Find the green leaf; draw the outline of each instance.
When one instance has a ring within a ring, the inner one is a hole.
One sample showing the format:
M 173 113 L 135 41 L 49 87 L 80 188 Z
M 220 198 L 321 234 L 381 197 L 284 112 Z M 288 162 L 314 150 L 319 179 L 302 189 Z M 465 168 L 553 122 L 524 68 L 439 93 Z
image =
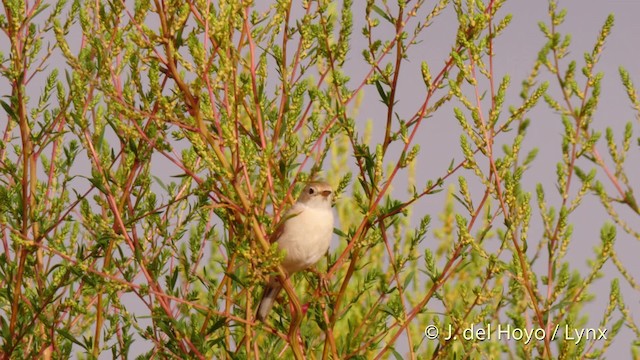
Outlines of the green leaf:
M 373 5 L 372 8 L 376 13 L 389 22 L 389 23 L 394 24 L 394 22 L 392 18 L 379 7 L 377 5 Z
M 406 289 L 411 281 L 412 281 L 415 275 L 415 272 L 413 271 L 411 271 L 406 277 L 403 283 L 403 288 L 405 288 Z
M 18 120 L 18 118 L 15 112 L 11 106 L 9 104 L 2 100 L 0 100 L 0 104 L 4 109 L 7 114 L 15 121 L 17 122 Z
M 239 284 L 244 287 L 245 286 L 246 286 L 245 282 L 243 281 L 238 277 L 234 274 L 229 272 L 225 272 L 225 274 L 231 278 L 231 279 Z
M 56 331 L 65 338 L 80 346 L 86 350 L 89 350 L 85 345 L 77 340 L 75 336 L 71 335 L 67 330 L 63 329 L 57 329 Z
M 384 104 L 388 106 L 389 104 L 389 96 L 385 91 L 382 86 L 379 80 L 376 80 L 375 82 L 376 88 L 381 98 L 381 100 Z

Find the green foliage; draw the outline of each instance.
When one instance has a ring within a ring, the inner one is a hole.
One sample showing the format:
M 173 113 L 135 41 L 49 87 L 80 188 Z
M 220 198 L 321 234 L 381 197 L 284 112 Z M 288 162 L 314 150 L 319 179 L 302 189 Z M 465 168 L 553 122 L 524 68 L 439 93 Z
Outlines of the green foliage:
M 640 332 L 620 289 L 622 281 L 638 292 L 640 286 L 613 246 L 621 231 L 640 241 L 638 226 L 620 213 L 640 215 L 627 160 L 633 150 L 634 124 L 628 121 L 622 134 L 610 127 L 596 127 L 604 74 L 595 71 L 615 19 L 607 16 L 591 50 L 578 61 L 562 62 L 571 52 L 571 36 L 558 31 L 568 13 L 550 1 L 548 22 L 538 24 L 545 42 L 520 92 L 521 103 L 510 104 L 514 75 L 496 76 L 494 40 L 507 31 L 513 18 L 502 10 L 505 1 L 442 0 L 428 8 L 424 1 L 367 1 L 363 8 L 325 1 L 275 2 L 269 5 L 233 1 L 58 2 L 56 6 L 20 1 L 5 1 L 0 21 L 4 36 L 0 64 L 1 80 L 8 84 L 0 99 L 3 115 L 0 163 L 0 355 L 7 358 L 131 357 L 184 359 L 302 357 L 317 358 L 603 358 L 616 335 L 626 326 L 637 336 L 631 351 L 637 357 Z M 339 245 L 314 270 L 295 275 L 266 323 L 254 322 L 255 307 L 267 277 L 280 271 L 281 251 L 268 240 L 305 182 L 322 176 L 335 187 Z M 542 182 L 533 191 L 524 184 L 539 151 L 526 145 L 531 110 L 546 103 L 564 126 L 556 168 L 555 198 Z M 416 171 L 424 160 L 420 140 L 428 118 L 451 108 L 460 128 L 460 155 L 445 169 L 429 169 L 432 179 L 418 179 Z M 599 200 L 610 219 L 602 224 L 599 244 L 585 274 L 568 257 L 578 210 L 589 195 Z M 589 318 L 608 330 L 606 342 L 589 339 L 576 343 L 548 335 L 532 341 L 503 341 L 498 338 L 464 340 L 470 327 L 506 327 L 532 332 L 585 327 Z M 443 65 L 408 56 L 448 7 L 457 20 L 456 36 Z M 609 303 L 603 314 L 585 314 L 584 305 L 593 299 L 592 283 L 614 267 L 622 277 L 611 280 Z M 364 12 L 363 78 L 352 78 L 344 62 L 354 59 L 354 18 Z M 400 104 L 399 77 L 404 71 L 424 81 L 423 104 Z M 374 122 L 357 123 L 363 92 L 377 97 L 384 110 Z M 640 102 L 630 73 L 620 67 L 621 82 L 640 120 Z M 416 213 L 417 205 L 444 199 L 437 215 Z M 52 66 L 54 54 L 65 58 L 66 67 Z M 429 331 L 452 335 L 430 338 Z M 44 79 L 41 87 L 34 84 L 36 75 Z M 542 82 L 542 72 L 555 79 Z M 409 60 L 421 65 L 410 71 Z M 531 230 L 539 218 L 540 232 Z

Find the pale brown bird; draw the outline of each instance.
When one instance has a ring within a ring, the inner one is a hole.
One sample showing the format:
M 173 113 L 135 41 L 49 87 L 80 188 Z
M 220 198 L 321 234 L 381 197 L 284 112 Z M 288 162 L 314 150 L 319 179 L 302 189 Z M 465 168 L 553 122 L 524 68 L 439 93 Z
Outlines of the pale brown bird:
M 274 238 L 280 249 L 284 249 L 286 253 L 281 265 L 286 273 L 287 277 L 298 271 L 304 270 L 316 264 L 328 250 L 333 232 L 334 217 L 331 207 L 333 192 L 331 186 L 325 182 L 311 182 L 304 188 L 297 201 L 287 212 L 284 217 L 284 221 L 271 238 L 273 242 Z M 257 320 L 264 321 L 272 307 L 278 294 L 282 290 L 282 285 L 276 276 L 272 276 L 265 288 L 256 316 Z

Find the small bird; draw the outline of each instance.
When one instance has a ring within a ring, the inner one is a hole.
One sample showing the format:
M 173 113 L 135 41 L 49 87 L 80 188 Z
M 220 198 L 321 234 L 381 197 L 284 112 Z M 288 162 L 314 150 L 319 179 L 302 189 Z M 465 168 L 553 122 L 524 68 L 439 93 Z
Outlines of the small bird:
M 279 248 L 287 251 L 281 264 L 287 276 L 315 265 L 328 250 L 333 232 L 334 216 L 331 208 L 333 192 L 331 186 L 325 182 L 310 182 L 305 188 L 292 208 L 287 211 L 284 217 L 284 221 L 278 228 L 271 238 L 277 242 Z M 272 307 L 278 294 L 282 290 L 282 285 L 276 276 L 272 276 L 265 288 L 256 315 L 257 320 L 264 321 Z

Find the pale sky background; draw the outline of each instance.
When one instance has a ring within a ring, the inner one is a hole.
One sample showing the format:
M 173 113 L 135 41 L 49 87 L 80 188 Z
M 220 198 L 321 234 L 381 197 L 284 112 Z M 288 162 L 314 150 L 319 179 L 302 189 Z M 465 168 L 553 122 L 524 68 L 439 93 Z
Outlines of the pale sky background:
M 580 69 L 584 63 L 583 54 L 592 50 L 599 32 L 608 15 L 614 13 L 615 25 L 604 47 L 604 51 L 595 71 L 604 73 L 600 103 L 591 128 L 603 132 L 598 148 L 602 157 L 609 161 L 604 134 L 606 127 L 611 127 L 619 140 L 626 122 L 632 121 L 635 130 L 626 166 L 627 174 L 637 188 L 640 177 L 640 154 L 637 143 L 640 125 L 620 81 L 617 67 L 622 66 L 629 72 L 637 90 L 640 86 L 640 47 L 637 40 L 640 36 L 640 1 L 560 1 L 558 8 L 567 8 L 566 20 L 559 28 L 559 32 L 573 36 L 570 53 L 561 64 L 565 68 L 572 59 L 577 62 L 577 78 L 580 85 L 584 84 Z M 504 74 L 510 74 L 511 81 L 504 107 L 503 117 L 509 105 L 520 106 L 521 83 L 529 74 L 539 51 L 546 41 L 538 26 L 539 21 L 549 25 L 548 1 L 508 1 L 497 15 L 498 20 L 510 12 L 513 16 L 511 24 L 495 42 L 495 68 L 498 81 Z M 560 145 L 563 131 L 560 116 L 551 110 L 542 99 L 527 116 L 532 121 L 523 145 L 523 155 L 536 146 L 539 150 L 538 156 L 524 178 L 524 188 L 532 193 L 533 212 L 529 235 L 529 252 L 531 255 L 542 235 L 540 216 L 535 199 L 535 185 L 540 182 L 544 187 L 548 204 L 558 209 L 560 201 L 556 187 L 556 163 L 562 158 Z M 419 70 L 422 59 L 428 61 L 432 74 L 438 71 L 450 53 L 457 25 L 454 10 L 449 7 L 420 38 L 424 41 L 411 49 L 408 54 L 409 61 L 403 64 L 404 75 L 400 77 L 397 109 L 401 116 L 412 116 L 423 99 L 424 87 Z M 463 159 L 458 143 L 461 130 L 453 114 L 451 105 L 439 110 L 422 124 L 419 135 L 421 150 L 418 160 L 417 180 L 434 179 L 445 174 L 451 159 Z M 569 218 L 575 229 L 566 259 L 585 276 L 589 268 L 586 260 L 594 258 L 594 247 L 600 244 L 600 228 L 610 218 L 594 195 L 587 195 L 582 204 Z M 590 290 L 597 298 L 583 309 L 590 317 L 588 327 L 597 327 L 607 305 L 611 279 L 619 277 L 625 303 L 636 323 L 640 322 L 640 296 L 625 281 L 613 264 L 609 262 L 603 268 L 604 277 L 595 281 Z M 364 15 L 354 9 L 354 33 L 351 56 L 345 68 L 355 84 L 360 82 L 368 68 L 361 65 L 361 50 L 367 45 L 358 31 L 364 23 Z M 639 242 L 616 226 L 618 235 L 614 248 L 634 279 L 640 279 L 640 268 L 637 264 L 640 247 Z M 367 89 L 358 120 L 364 122 L 367 118 L 378 124 L 377 129 L 383 128 L 386 112 L 375 89 L 372 85 Z M 631 358 L 630 345 L 635 337 L 632 330 L 624 326 L 604 356 L 619 359 Z M 443 204 L 444 192 L 441 196 L 426 197 L 415 206 L 413 220 L 417 222 L 424 213 L 430 213 L 435 221 Z M 544 69 L 538 79 L 550 81 L 548 93 L 557 96 L 559 92 L 557 83 Z M 629 211 L 619 210 L 623 218 L 637 231 L 638 215 Z M 483 188 L 476 183 L 472 190 L 476 204 L 480 199 Z M 538 276 L 546 275 L 545 261 L 537 261 Z M 612 189 L 611 184 L 598 170 L 599 178 L 608 190 Z M 407 198 L 402 185 L 397 185 L 396 197 Z M 573 182 L 571 194 L 575 194 L 581 184 L 577 179 Z M 578 164 L 584 169 L 592 169 L 584 160 Z M 451 181 L 457 185 L 457 177 L 466 173 L 458 173 Z M 383 139 L 380 131 L 373 140 Z M 437 228 L 440 222 L 434 221 L 431 228 Z M 453 106 L 464 107 L 454 101 Z M 509 143 L 513 135 L 506 135 Z M 469 179 L 474 176 L 468 171 Z
M 568 9 L 568 15 L 559 32 L 572 34 L 571 53 L 563 64 L 576 59 L 579 70 L 583 63 L 583 53 L 591 51 L 598 33 L 609 13 L 615 14 L 615 25 L 606 43 L 602 57 L 595 69 L 604 73 L 601 99 L 592 127 L 603 132 L 607 126 L 612 127 L 618 140 L 627 121 L 632 121 L 635 130 L 626 169 L 629 177 L 640 191 L 640 153 L 636 140 L 640 135 L 640 126 L 619 79 L 618 66 L 625 66 L 640 91 L 640 19 L 640 1 L 624 1 L 571 0 L 560 2 L 559 7 Z M 538 21 L 549 23 L 548 2 L 540 0 L 510 0 L 498 14 L 499 19 L 510 12 L 513 16 L 512 24 L 495 42 L 495 68 L 498 78 L 505 74 L 511 74 L 511 83 L 505 105 L 520 106 L 520 83 L 529 73 L 539 50 L 546 40 L 538 28 Z M 428 61 L 433 73 L 439 70 L 450 52 L 457 25 L 453 9 L 449 7 L 421 37 L 422 43 L 411 48 L 399 82 L 398 111 L 400 116 L 410 117 L 422 101 L 424 86 L 419 71 L 421 60 Z M 525 190 L 535 193 L 535 183 L 543 183 L 549 205 L 558 207 L 559 202 L 555 184 L 556 163 L 560 160 L 560 141 L 563 130 L 559 117 L 541 100 L 538 105 L 528 116 L 532 120 L 527 137 L 523 144 L 523 155 L 536 146 L 541 151 L 524 179 Z M 448 104 L 422 123 L 419 135 L 421 153 L 418 158 L 418 181 L 437 178 L 444 175 L 452 158 L 459 161 L 462 157 L 459 147 L 460 128 L 451 108 Z M 569 219 L 574 226 L 574 235 L 568 252 L 573 266 L 586 275 L 588 268 L 586 261 L 594 256 L 593 247 L 600 243 L 599 232 L 608 217 L 594 195 L 588 195 L 583 204 Z M 596 293 L 596 300 L 586 306 L 585 311 L 592 315 L 588 326 L 596 327 L 607 305 L 610 281 L 615 277 L 620 278 L 625 302 L 636 322 L 640 324 L 640 297 L 637 291 L 633 291 L 612 264 L 608 263 L 603 269 L 605 276 L 597 281 L 591 291 Z M 344 68 L 355 84 L 359 84 L 369 69 L 363 65 L 361 51 L 367 44 L 361 33 L 365 15 L 360 9 L 364 2 L 356 0 L 351 51 Z M 640 279 L 640 267 L 638 263 L 640 244 L 619 227 L 615 248 L 621 260 L 636 280 Z M 362 130 L 367 120 L 383 124 L 386 112 L 374 87 L 368 86 L 356 121 Z M 439 226 L 437 214 L 442 210 L 444 193 L 424 198 L 414 208 L 414 221 L 426 213 L 433 215 L 432 230 Z M 635 337 L 630 329 L 624 327 L 606 354 L 607 358 L 630 359 L 630 344 Z M 541 234 L 537 203 L 534 199 L 533 220 L 529 236 L 529 250 L 533 251 Z M 638 231 L 638 214 L 622 211 L 623 217 Z M 148 350 L 143 348 L 145 342 L 136 342 L 132 349 L 132 356 Z M 606 160 L 608 156 L 603 136 L 597 148 Z M 401 180 L 394 195 L 406 199 Z M 482 188 L 476 186 L 471 189 L 476 203 L 479 199 Z M 0 44 L 3 53 L 8 54 L 6 37 L 1 37 Z M 549 94 L 558 94 L 558 84 L 551 81 Z M 5 81 L 0 79 L 0 96 L 6 95 Z M 457 177 L 468 173 L 460 172 L 447 182 L 457 184 Z M 611 182 L 601 177 L 606 189 L 612 189 Z M 3 114 L 0 118 L 0 128 L 4 128 L 6 118 Z M 573 195 L 580 185 L 577 180 L 572 187 Z M 554 80 L 545 72 L 539 79 Z M 583 79 L 578 69 L 578 80 L 582 85 Z M 381 133 L 376 133 L 373 140 L 381 139 Z M 35 92 L 29 95 L 36 100 L 39 94 Z M 107 353 L 100 358 L 110 358 Z M 583 168 L 590 169 L 583 161 Z

